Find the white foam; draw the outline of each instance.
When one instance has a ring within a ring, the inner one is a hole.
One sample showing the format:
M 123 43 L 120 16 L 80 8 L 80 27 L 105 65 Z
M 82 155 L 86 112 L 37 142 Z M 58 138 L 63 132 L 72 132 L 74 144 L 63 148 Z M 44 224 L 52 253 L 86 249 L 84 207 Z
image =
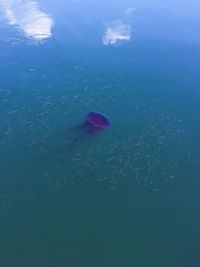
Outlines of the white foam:
M 20 30 L 28 37 L 34 38 L 36 40 L 42 40 L 51 37 L 52 33 L 51 31 L 52 29 L 53 21 L 51 17 L 47 14 L 40 10 L 38 3 L 33 1 L 27 0 L 0 0 L 0 6 L 3 11 L 4 16 L 10 25 L 14 25 L 15 26 Z
M 105 33 L 102 40 L 104 45 L 114 45 L 120 42 L 129 41 L 131 38 L 131 26 L 127 24 L 122 23 L 120 20 L 116 20 L 114 21 L 108 25 Z
M 131 8 L 127 8 L 124 12 L 127 16 L 129 16 L 133 14 L 136 10 L 135 8 L 129 7 Z

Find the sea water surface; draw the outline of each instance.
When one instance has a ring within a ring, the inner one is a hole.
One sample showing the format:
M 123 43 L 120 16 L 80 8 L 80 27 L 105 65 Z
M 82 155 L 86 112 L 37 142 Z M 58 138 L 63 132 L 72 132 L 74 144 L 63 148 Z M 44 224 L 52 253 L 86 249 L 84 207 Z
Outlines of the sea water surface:
M 200 265 L 199 247 L 200 243 L 200 217 L 199 213 L 200 193 L 200 161 L 199 157 L 200 145 L 200 89 L 199 85 L 200 53 L 199 17 L 200 13 L 200 5 L 198 1 L 161 1 L 81 1 L 51 1 L 41 0 L 34 3 L 30 0 L 6 1 L 0 0 L 0 267 L 180 267 L 195 267 Z M 75 128 L 85 120 L 85 114 L 90 111 L 97 111 L 106 114 L 112 122 L 112 126 L 93 137 L 87 136 L 74 142 Z

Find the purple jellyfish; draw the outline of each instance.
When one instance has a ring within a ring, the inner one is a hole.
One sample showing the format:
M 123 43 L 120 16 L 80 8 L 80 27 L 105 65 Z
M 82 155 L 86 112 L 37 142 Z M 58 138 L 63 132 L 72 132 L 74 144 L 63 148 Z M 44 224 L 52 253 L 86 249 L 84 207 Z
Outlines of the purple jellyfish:
M 94 136 L 101 131 L 106 128 L 110 126 L 111 124 L 110 120 L 106 116 L 101 113 L 95 112 L 88 112 L 85 117 L 85 121 L 80 125 L 71 129 L 65 130 L 64 132 L 62 131 L 52 135 L 52 136 L 48 137 L 43 140 L 37 145 L 48 143 L 53 140 L 62 141 L 64 138 L 65 145 L 70 147 L 78 141 L 88 136 Z
M 79 131 L 76 134 L 76 135 L 70 143 L 74 143 L 74 142 L 79 140 L 86 136 L 93 136 L 95 135 L 104 129 L 110 126 L 111 124 L 110 120 L 104 115 L 102 113 L 94 112 L 90 112 L 86 114 L 85 120 L 80 126 L 76 127 Z
M 83 134 L 88 135 L 94 135 L 99 132 L 111 125 L 111 123 L 109 119 L 104 115 L 102 113 L 94 112 L 90 112 L 86 114 L 86 119 L 85 121 L 79 128 L 83 130 Z

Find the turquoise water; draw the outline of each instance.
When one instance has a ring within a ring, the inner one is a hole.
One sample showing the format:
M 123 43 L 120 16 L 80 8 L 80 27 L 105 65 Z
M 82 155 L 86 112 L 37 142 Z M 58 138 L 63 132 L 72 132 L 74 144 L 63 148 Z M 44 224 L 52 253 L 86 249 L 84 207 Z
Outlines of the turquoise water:
M 112 267 L 168 267 L 172 266 L 191 267 L 199 265 L 200 221 L 199 211 L 200 191 L 199 170 L 200 126 L 199 83 L 200 55 L 198 29 L 198 3 L 192 7 L 183 5 L 180 12 L 178 3 L 172 6 L 170 1 L 166 1 L 164 7 L 154 0 L 151 4 L 125 1 L 117 4 L 75 1 L 68 6 L 63 0 L 51 5 L 46 1 L 40 1 L 41 8 L 52 16 L 54 23 L 51 37 L 43 42 L 35 42 L 16 27 L 7 24 L 2 15 L 0 50 L 0 71 L 1 75 L 0 98 L 0 267 L 77 267 L 81 266 Z M 92 110 L 105 113 L 112 121 L 112 126 L 93 137 L 86 137 L 74 143 L 75 127 L 83 123 L 85 114 Z M 102 33 L 107 22 L 112 21 L 115 17 L 132 26 L 132 33 L 130 41 L 109 45 L 102 45 Z M 122 11 L 133 6 L 136 10 L 128 17 Z

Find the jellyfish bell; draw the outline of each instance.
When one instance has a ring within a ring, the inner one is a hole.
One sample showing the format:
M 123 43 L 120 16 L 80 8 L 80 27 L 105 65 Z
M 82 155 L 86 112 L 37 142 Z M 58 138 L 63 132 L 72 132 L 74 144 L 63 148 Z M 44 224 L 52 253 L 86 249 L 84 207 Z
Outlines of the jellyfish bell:
M 86 119 L 88 122 L 89 123 L 95 127 L 100 128 L 105 128 L 109 126 L 110 125 L 110 121 L 106 116 L 101 113 L 94 112 L 90 112 L 86 115 Z
M 111 124 L 111 123 L 108 117 L 107 118 L 104 114 L 97 112 L 90 112 L 86 114 L 85 120 L 79 127 L 79 128 L 81 131 L 81 132 L 77 139 L 78 139 L 84 136 L 93 136 L 104 129 L 110 126 Z
M 101 130 L 108 127 L 111 124 L 110 121 L 104 114 L 96 112 L 91 112 L 87 113 L 86 117 L 86 121 L 90 126 L 91 128 Z

